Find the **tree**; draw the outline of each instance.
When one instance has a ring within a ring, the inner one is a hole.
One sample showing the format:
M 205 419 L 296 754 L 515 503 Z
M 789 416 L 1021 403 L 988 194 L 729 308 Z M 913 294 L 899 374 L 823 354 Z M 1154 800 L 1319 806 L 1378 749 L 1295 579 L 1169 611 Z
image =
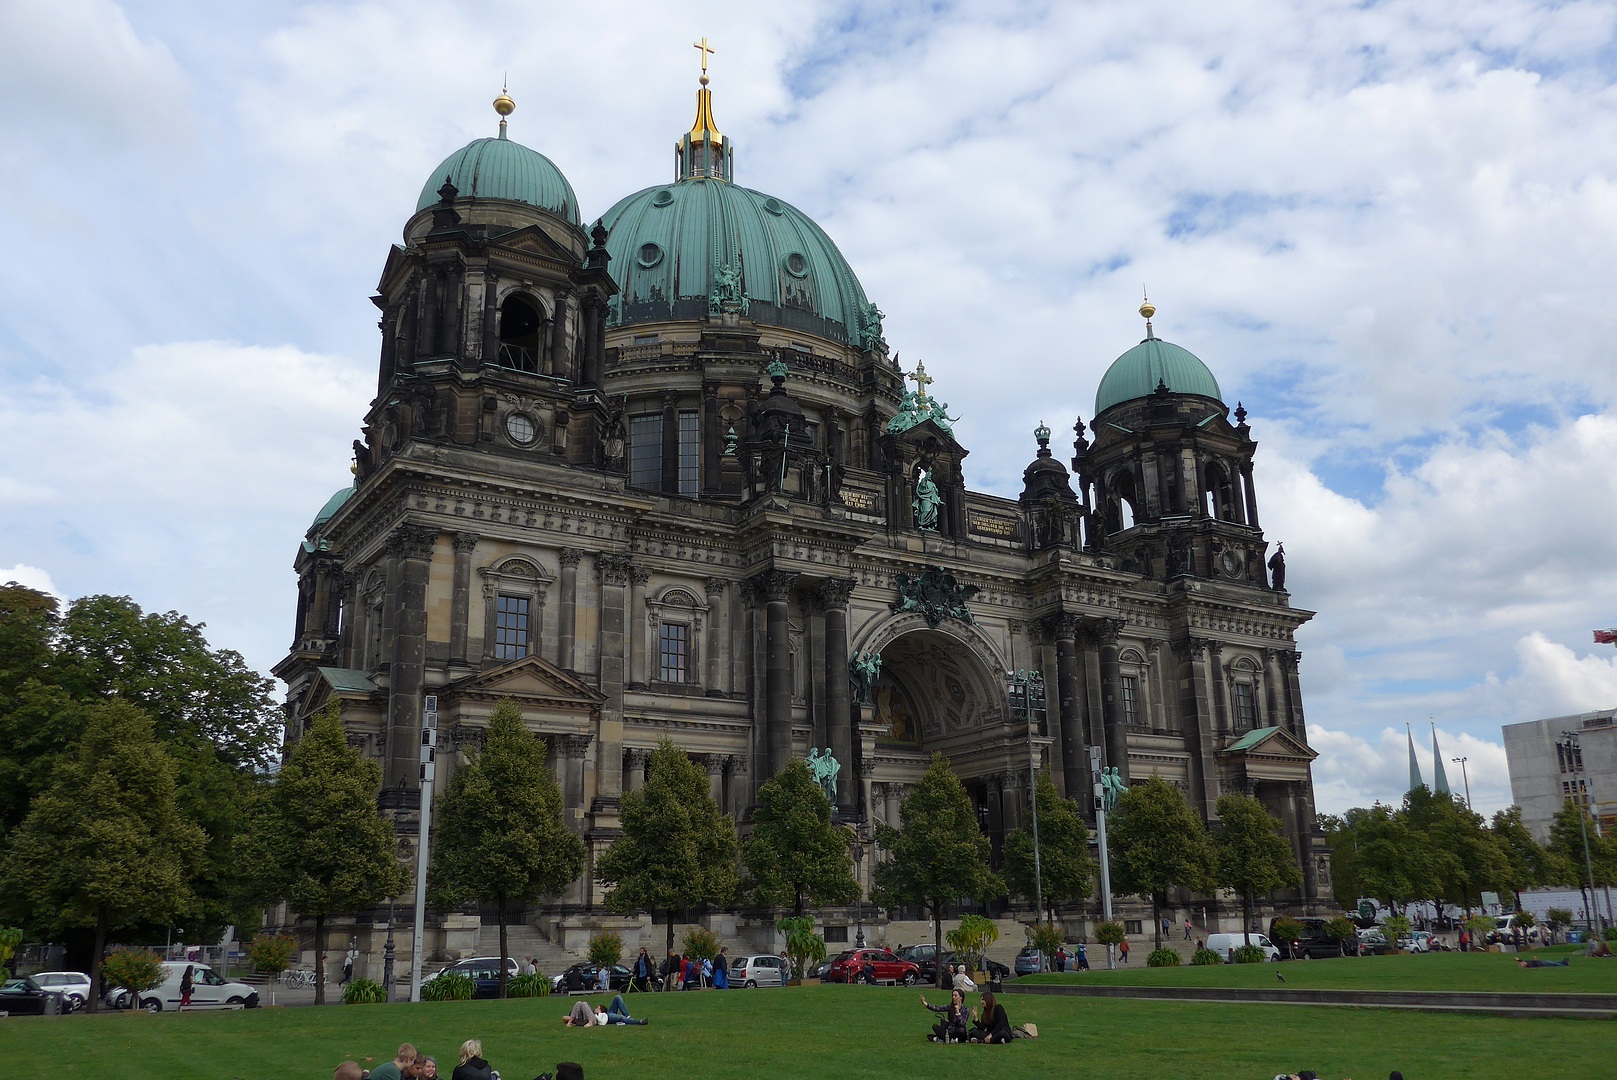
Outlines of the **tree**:
M 269 793 L 254 841 L 263 870 L 263 886 L 270 895 L 286 901 L 294 912 L 314 920 L 316 963 L 316 1004 L 324 1004 L 325 921 L 330 915 L 370 906 L 407 888 L 408 874 L 395 858 L 392 829 L 376 812 L 376 799 L 381 780 L 380 768 L 350 747 L 335 704 L 316 716 L 288 756 Z
M 1534 838 L 1522 819 L 1521 809 L 1515 805 L 1495 812 L 1490 827 L 1503 858 L 1509 890 L 1518 895 L 1525 890 L 1548 882 L 1548 868 L 1545 850 Z
M 1589 813 L 1578 803 L 1566 801 L 1552 819 L 1547 849 L 1552 859 L 1553 884 L 1577 886 L 1584 899 L 1584 910 L 1592 929 L 1603 921 L 1589 893 L 1591 868 L 1596 883 L 1612 881 L 1617 869 L 1617 845 L 1609 838 L 1602 837 Z
M 48 787 L 34 800 L 27 816 L 11 837 L 1 875 L 9 908 L 26 912 L 55 933 L 73 927 L 93 927 L 90 1010 L 98 1010 L 101 959 L 111 932 L 146 923 L 164 923 L 193 901 L 190 885 L 206 844 L 202 831 L 181 815 L 176 800 L 176 766 L 155 739 L 152 723 L 141 710 L 115 699 L 91 710 L 87 729 L 69 755 L 57 764 Z
M 663 910 L 668 915 L 667 952 L 673 950 L 675 912 L 691 905 L 731 903 L 737 891 L 737 841 L 733 819 L 723 813 L 709 794 L 707 774 L 666 738 L 652 753 L 645 785 L 622 798 L 622 835 L 601 855 L 596 865 L 596 878 L 609 887 L 607 905 L 620 913 Z
M 1482 817 L 1467 809 L 1460 798 L 1445 794 L 1434 794 L 1423 786 L 1410 791 L 1405 798 L 1403 818 L 1411 833 L 1422 839 L 1427 868 L 1426 889 L 1420 895 L 1440 903 L 1445 901 L 1470 910 L 1473 896 L 1479 900 L 1482 890 L 1509 890 L 1510 870 L 1503 848 Z
M 1559 908 L 1550 908 L 1547 913 L 1545 925 L 1549 935 L 1549 944 L 1555 944 L 1555 937 L 1558 931 L 1566 929 L 1572 924 L 1573 914 L 1569 909 Z
M 784 937 L 788 960 L 800 980 L 806 978 L 812 966 L 825 958 L 827 950 L 824 938 L 814 931 L 814 923 L 811 918 L 799 915 L 782 919 L 777 922 L 777 929 Z
M 813 781 L 803 760 L 793 760 L 772 778 L 760 786 L 751 837 L 743 847 L 743 860 L 751 877 L 754 893 L 762 905 L 770 907 L 789 907 L 794 915 L 803 915 L 806 900 L 816 906 L 852 903 L 859 895 L 846 833 L 831 824 L 831 806 L 821 787 Z
M 1250 944 L 1254 894 L 1300 885 L 1301 876 L 1292 847 L 1283 837 L 1281 825 L 1256 798 L 1245 794 L 1233 793 L 1219 797 L 1216 807 L 1220 825 L 1212 840 L 1216 861 L 1216 883 L 1234 890 L 1240 895 L 1243 907 L 1244 944 Z
M 1200 892 L 1211 890 L 1216 862 L 1203 822 L 1185 801 L 1179 789 L 1154 776 L 1133 785 L 1118 803 L 1116 815 L 1109 823 L 1110 870 L 1115 891 L 1149 895 L 1153 909 L 1153 929 L 1156 947 L 1161 947 L 1161 912 L 1169 889 L 1178 887 Z
M 901 828 L 896 830 L 885 824 L 878 826 L 877 842 L 891 853 L 891 858 L 876 868 L 876 901 L 887 907 L 912 904 L 924 907 L 933 925 L 933 943 L 939 956 L 942 952 L 941 911 L 945 904 L 967 895 L 981 902 L 1004 894 L 1004 885 L 988 866 L 991 843 L 978 827 L 971 799 L 941 753 L 935 753 L 925 774 L 900 804 Z M 943 964 L 937 964 L 938 985 L 943 986 Z
M 447 907 L 468 899 L 494 904 L 497 912 L 500 955 L 500 997 L 506 995 L 509 906 L 531 903 L 563 891 L 583 872 L 586 854 L 584 843 L 563 821 L 563 799 L 551 769 L 546 766 L 546 745 L 525 728 L 518 704 L 508 699 L 500 701 L 490 715 L 484 748 L 456 771 L 442 799 L 429 879 L 434 895 Z
M 947 943 L 975 970 L 982 970 L 981 961 L 988 947 L 999 938 L 998 927 L 993 920 L 981 915 L 967 913 L 960 917 L 959 926 L 946 935 Z
M 1080 903 L 1090 895 L 1095 879 L 1096 863 L 1089 853 L 1089 836 L 1078 801 L 1059 796 L 1049 775 L 1041 772 L 1034 785 L 1039 817 L 1038 874 L 1035 873 L 1034 845 L 1030 827 L 1019 827 L 1007 835 L 1003 844 L 1003 876 L 1011 894 L 1036 906 L 1041 892 L 1047 920 L 1053 921 L 1056 908 L 1063 903 Z

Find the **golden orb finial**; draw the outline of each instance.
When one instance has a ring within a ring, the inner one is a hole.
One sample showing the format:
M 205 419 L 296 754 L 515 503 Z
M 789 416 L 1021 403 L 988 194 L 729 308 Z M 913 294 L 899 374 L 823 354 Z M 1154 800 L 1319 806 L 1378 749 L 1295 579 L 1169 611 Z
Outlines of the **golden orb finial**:
M 495 110 L 502 118 L 510 115 L 516 107 L 514 100 L 508 95 L 508 81 L 502 78 L 502 90 L 492 103 Z
M 1154 316 L 1156 309 L 1151 303 L 1144 289 L 1142 289 L 1143 302 L 1138 311 L 1142 317 L 1149 320 Z

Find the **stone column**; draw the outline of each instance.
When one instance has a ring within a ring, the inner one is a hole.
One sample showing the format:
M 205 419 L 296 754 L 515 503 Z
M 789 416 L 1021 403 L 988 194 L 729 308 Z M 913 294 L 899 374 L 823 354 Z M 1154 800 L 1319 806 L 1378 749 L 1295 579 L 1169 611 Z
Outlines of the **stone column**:
M 563 735 L 558 738 L 563 780 L 562 789 L 565 817 L 576 829 L 582 826 L 585 808 L 585 761 L 592 738 L 588 735 Z M 621 756 L 616 759 L 621 764 Z
M 847 607 L 855 582 L 851 579 L 830 579 L 821 584 L 817 594 L 824 609 L 825 694 L 829 743 L 833 756 L 843 767 L 838 775 L 837 806 L 850 813 L 855 805 L 854 772 L 854 718 L 850 699 L 849 647 L 847 629 Z
M 583 356 L 577 359 L 578 381 L 581 386 L 600 387 L 600 368 L 597 361 L 600 342 L 600 321 L 597 314 L 599 301 L 594 295 L 583 298 L 580 305 L 579 316 L 583 321 Z
M 341 575 L 341 587 L 343 591 L 344 602 L 340 632 L 339 656 L 341 665 L 351 668 L 358 668 L 361 664 L 358 655 L 361 644 L 358 639 L 356 627 L 364 626 L 364 616 L 360 609 L 359 591 L 360 575 L 356 572 L 348 572 Z
M 1279 650 L 1267 648 L 1262 651 L 1265 675 L 1263 700 L 1264 714 L 1264 726 L 1288 727 L 1286 711 L 1282 706 L 1285 694 L 1284 684 L 1279 671 Z
M 1216 730 L 1220 736 L 1228 735 L 1232 729 L 1228 699 L 1227 680 L 1222 658 L 1223 642 L 1211 640 L 1207 644 L 1209 655 L 1209 675 L 1211 679 L 1216 719 Z
M 558 666 L 571 673 L 574 669 L 576 629 L 577 575 L 582 552 L 575 548 L 562 548 L 559 554 L 561 593 L 558 640 Z
M 450 637 L 450 664 L 468 666 L 468 651 L 469 607 L 471 588 L 472 553 L 479 539 L 477 534 L 461 530 L 453 535 L 454 556 Z
M 555 296 L 553 315 L 550 326 L 549 366 L 547 370 L 568 379 L 572 379 L 576 376 L 571 358 L 570 338 L 567 332 L 568 314 L 568 296 L 558 290 Z
M 625 667 L 625 630 L 624 593 L 632 568 L 628 557 L 620 555 L 601 555 L 596 559 L 601 581 L 598 690 L 606 698 L 600 708 L 598 731 L 596 809 L 616 811 L 621 795 L 622 709 Z
M 705 694 L 709 697 L 722 697 L 725 693 L 723 677 L 728 649 L 724 646 L 728 639 L 728 611 L 725 598 L 726 582 L 721 578 L 707 578 L 705 584 L 709 605 L 706 633 L 706 657 Z
M 745 782 L 748 772 L 748 760 L 746 755 L 731 755 L 726 759 L 729 770 L 729 778 L 723 810 L 738 818 L 743 811 L 742 800 L 747 790 Z
M 702 473 L 700 489 L 704 494 L 717 494 L 721 488 L 722 462 L 722 424 L 719 401 L 719 385 L 715 382 L 704 382 L 702 402 Z
M 1212 712 L 1208 698 L 1205 655 L 1209 642 L 1205 639 L 1190 637 L 1173 642 L 1173 650 L 1179 665 L 1180 716 L 1190 752 L 1189 789 L 1186 800 L 1208 820 L 1214 816 L 1218 794 L 1217 775 L 1212 727 Z
M 666 493 L 679 493 L 679 444 L 677 396 L 674 392 L 667 392 L 663 397 L 661 447 L 661 466 L 660 489 Z
M 649 571 L 641 567 L 635 566 L 629 569 L 630 591 L 630 607 L 627 615 L 631 660 L 628 688 L 643 689 L 648 682 L 647 656 L 648 616 L 646 602 L 646 586 L 649 580 Z
M 396 587 L 387 604 L 393 613 L 394 647 L 390 669 L 387 761 L 384 779 L 385 787 L 418 793 L 420 724 L 422 716 L 426 653 L 426 593 L 433 549 L 438 535 L 436 527 L 404 523 L 388 539 L 389 564 L 397 564 Z
M 826 702 L 825 624 L 824 611 L 817 588 L 806 589 L 800 600 L 806 623 L 806 646 L 805 669 L 810 720 L 810 746 L 815 747 L 830 747 Z M 845 769 L 848 763 L 842 762 Z
M 1089 769 L 1084 730 L 1084 711 L 1080 695 L 1076 635 L 1080 617 L 1063 613 L 1050 618 L 1049 631 L 1056 642 L 1058 675 L 1057 686 L 1061 742 L 1064 768 L 1063 775 L 1066 797 L 1078 797 L 1089 788 Z
M 1107 761 L 1108 766 L 1115 768 L 1125 784 L 1129 783 L 1128 734 L 1120 703 L 1119 635 L 1123 627 L 1123 620 L 1105 618 L 1092 621 L 1091 625 L 1098 645 L 1103 718 Z
M 1299 671 L 1301 656 L 1300 652 L 1293 651 L 1288 653 L 1282 653 L 1279 658 L 1280 665 L 1284 671 L 1289 729 L 1300 741 L 1307 742 L 1306 725 L 1303 712 Z
M 766 603 L 766 687 L 768 768 L 771 776 L 779 772 L 792 757 L 791 679 L 789 625 L 789 598 L 797 577 L 795 573 L 773 570 L 764 575 L 763 586 Z
M 395 649 L 396 619 L 396 607 L 395 598 L 400 584 L 400 560 L 393 543 L 389 542 L 386 549 L 384 596 L 382 604 L 381 649 L 379 662 L 376 666 L 381 673 L 386 674 L 391 667 Z
M 1165 670 L 1166 665 L 1161 647 L 1163 643 L 1160 639 L 1151 638 L 1146 640 L 1145 647 L 1149 667 L 1147 677 L 1151 686 L 1150 714 L 1153 720 L 1152 726 L 1155 731 L 1170 731 L 1168 685 Z
M 644 786 L 646 769 L 650 758 L 650 751 L 643 749 L 626 749 L 623 754 L 625 763 L 625 781 L 624 790 L 631 793 L 639 790 Z
M 1258 508 L 1253 480 L 1253 463 L 1249 459 L 1240 464 L 1241 481 L 1245 496 L 1246 512 L 1246 524 L 1254 528 L 1260 528 Z
M 726 761 L 725 755 L 715 754 L 706 754 L 703 762 L 708 776 L 710 796 L 718 806 L 723 807 L 723 796 L 724 772 Z

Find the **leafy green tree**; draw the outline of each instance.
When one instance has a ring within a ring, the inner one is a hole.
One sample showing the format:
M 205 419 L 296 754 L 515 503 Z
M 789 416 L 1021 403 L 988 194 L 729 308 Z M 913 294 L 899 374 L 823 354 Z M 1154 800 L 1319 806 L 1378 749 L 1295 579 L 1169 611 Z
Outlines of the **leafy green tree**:
M 1545 924 L 1550 939 L 1548 943 L 1552 945 L 1556 943 L 1555 938 L 1558 932 L 1571 926 L 1573 914 L 1569 909 L 1559 908 L 1548 909 Z
M 616 931 L 602 931 L 591 936 L 588 947 L 588 957 L 591 962 L 600 966 L 609 966 L 617 964 L 623 956 L 623 939 Z
M 1357 929 L 1352 921 L 1342 916 L 1330 918 L 1325 925 L 1326 935 L 1342 944 L 1344 954 L 1346 954 L 1348 942 L 1354 937 Z
M 790 964 L 798 979 L 806 978 L 812 966 L 825 958 L 827 951 L 824 937 L 814 932 L 814 921 L 806 916 L 792 916 L 777 921 L 777 930 L 785 937 L 785 949 Z
M 159 956 L 153 951 L 142 949 L 121 949 L 113 952 L 102 961 L 100 975 L 100 984 L 109 987 L 119 987 L 129 990 L 131 995 L 130 1008 L 138 1007 L 139 993 L 156 988 L 163 982 L 164 974 Z M 91 1011 L 96 1011 L 95 1004 L 100 994 L 91 994 Z
M 1250 944 L 1250 928 L 1252 924 L 1254 895 L 1301 884 L 1301 875 L 1291 844 L 1284 839 L 1281 825 L 1256 797 L 1232 792 L 1220 797 L 1215 805 L 1220 823 L 1213 837 L 1213 847 L 1216 859 L 1215 883 L 1234 890 L 1240 895 L 1243 907 L 1243 925 L 1247 934 L 1245 943 Z
M 951 949 L 955 950 L 973 970 L 982 970 L 981 962 L 987 948 L 999 938 L 998 927 L 992 919 L 968 912 L 960 917 L 959 926 L 945 935 Z
M 1435 794 L 1420 786 L 1406 795 L 1403 814 L 1406 825 L 1412 834 L 1422 838 L 1428 869 L 1428 890 L 1421 897 L 1454 904 L 1469 909 L 1483 890 L 1509 891 L 1511 872 L 1503 846 L 1481 816 L 1466 808 L 1461 798 L 1444 794 Z
M 176 800 L 176 765 L 155 739 L 151 720 L 124 700 L 113 700 L 91 710 L 88 727 L 71 752 L 57 764 L 48 787 L 34 799 L 27 816 L 10 838 L 1 876 L 8 908 L 23 912 L 56 932 L 75 927 L 93 927 L 90 1010 L 97 1011 L 101 959 L 111 932 L 146 923 L 162 924 L 184 910 L 194 900 L 190 885 L 206 845 L 203 832 L 181 815 Z
M 24 933 L 20 927 L 0 927 L 0 979 L 9 979 L 11 974 L 10 967 L 10 962 L 16 951 L 24 941 Z
M 524 905 L 561 892 L 583 872 L 586 853 L 584 843 L 563 821 L 563 798 L 546 760 L 546 745 L 525 727 L 518 704 L 506 698 L 491 712 L 484 748 L 456 771 L 442 799 L 429 879 L 433 895 L 448 906 L 469 898 L 495 905 L 499 927 L 500 995 L 505 997 L 508 917 L 511 904 Z
M 1132 786 L 1119 802 L 1116 814 L 1109 822 L 1110 870 L 1115 891 L 1123 893 L 1138 893 L 1150 897 L 1153 909 L 1153 931 L 1157 948 L 1161 946 L 1161 913 L 1169 888 L 1183 888 L 1196 892 L 1208 892 L 1213 885 L 1216 858 L 1204 824 L 1198 814 L 1189 807 L 1179 789 L 1154 776 Z
M 1547 849 L 1551 859 L 1552 884 L 1577 887 L 1583 895 L 1584 909 L 1593 928 L 1603 921 L 1589 894 L 1589 875 L 1591 868 L 1596 885 L 1612 882 L 1617 875 L 1617 845 L 1612 838 L 1602 837 L 1589 813 L 1577 803 L 1566 801 L 1552 819 Z
M 1035 873 L 1034 844 L 1030 827 L 1020 827 L 1007 834 L 1002 847 L 1004 879 L 1011 894 L 1035 905 L 1041 892 L 1047 920 L 1053 922 L 1057 907 L 1063 903 L 1081 903 L 1091 894 L 1097 869 L 1095 859 L 1089 854 L 1089 835 L 1077 801 L 1059 796 L 1048 773 L 1040 773 L 1034 786 L 1039 816 L 1038 873 Z
M 1051 922 L 1038 922 L 1033 925 L 1025 928 L 1028 944 L 1040 953 L 1040 971 L 1046 970 L 1051 955 L 1062 949 L 1065 943 L 1065 933 L 1063 928 Z
M 775 908 L 789 907 L 794 915 L 803 915 L 806 900 L 816 906 L 851 904 L 859 894 L 846 833 L 831 824 L 831 805 L 802 760 L 793 760 L 759 789 L 752 834 L 742 849 L 742 858 L 752 880 L 753 893 L 762 905 Z
M 1517 895 L 1526 890 L 1547 883 L 1549 872 L 1547 854 L 1523 822 L 1520 807 L 1512 806 L 1494 813 L 1491 823 L 1491 830 L 1504 860 L 1506 878 L 1509 890 Z
M 1342 816 L 1340 827 L 1330 828 L 1327 833 L 1336 853 L 1333 857 L 1333 874 L 1338 902 L 1351 911 L 1360 897 L 1374 897 L 1385 905 L 1397 908 L 1413 900 L 1436 895 L 1427 886 L 1432 879 L 1427 867 L 1424 841 L 1409 829 L 1403 816 L 1384 804 L 1376 803 L 1372 807 L 1352 809 Z
M 1004 894 L 1004 885 L 989 867 L 990 840 L 979 830 L 972 801 L 942 753 L 935 753 L 925 774 L 900 804 L 901 828 L 896 830 L 883 823 L 877 829 L 877 842 L 891 853 L 891 858 L 876 868 L 876 902 L 888 907 L 912 904 L 925 908 L 933 925 L 933 943 L 938 953 L 942 952 L 941 910 L 945 905 L 965 895 L 983 902 Z M 937 965 L 938 985 L 943 986 L 943 964 Z
M 394 840 L 390 826 L 376 812 L 376 799 L 381 780 L 381 769 L 350 747 L 335 704 L 318 714 L 293 748 L 274 782 L 255 836 L 255 855 L 263 869 L 262 885 L 269 895 L 286 901 L 294 912 L 313 919 L 316 960 L 316 1004 L 324 1004 L 325 923 L 328 916 L 370 906 L 407 888 L 408 876 L 393 854 Z
M 730 904 L 737 892 L 737 839 L 733 819 L 724 813 L 710 796 L 707 774 L 669 740 L 664 740 L 652 753 L 645 785 L 624 796 L 622 806 L 622 835 L 597 859 L 596 878 L 608 887 L 607 904 L 614 911 L 625 913 L 662 910 L 668 914 L 667 951 L 673 951 L 675 911 L 698 904 Z

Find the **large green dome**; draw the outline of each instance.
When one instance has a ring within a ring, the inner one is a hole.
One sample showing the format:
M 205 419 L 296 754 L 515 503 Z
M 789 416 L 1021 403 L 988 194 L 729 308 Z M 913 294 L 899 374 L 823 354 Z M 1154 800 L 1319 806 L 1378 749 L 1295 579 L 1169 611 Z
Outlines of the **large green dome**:
M 715 177 L 691 176 L 672 184 L 646 188 L 619 201 L 601 219 L 607 229 L 612 272 L 622 291 L 613 302 L 612 321 L 618 325 L 703 317 L 718 306 L 730 273 L 737 275 L 747 315 L 752 321 L 803 331 L 869 350 L 880 335 L 880 315 L 869 302 L 852 269 L 828 235 L 803 212 L 776 198 Z
M 1116 359 L 1100 381 L 1096 396 L 1095 415 L 1117 404 L 1151 395 L 1162 382 L 1172 393 L 1200 395 L 1222 401 L 1221 393 L 1213 374 L 1199 358 L 1184 348 L 1153 336 L 1148 337 Z
M 447 177 L 455 186 L 461 198 L 497 199 L 523 203 L 558 214 L 576 226 L 581 224 L 577 198 L 571 185 L 556 166 L 542 154 L 504 137 L 476 139 L 449 156 L 428 176 L 418 200 L 417 211 L 425 210 L 440 200 L 438 192 Z

